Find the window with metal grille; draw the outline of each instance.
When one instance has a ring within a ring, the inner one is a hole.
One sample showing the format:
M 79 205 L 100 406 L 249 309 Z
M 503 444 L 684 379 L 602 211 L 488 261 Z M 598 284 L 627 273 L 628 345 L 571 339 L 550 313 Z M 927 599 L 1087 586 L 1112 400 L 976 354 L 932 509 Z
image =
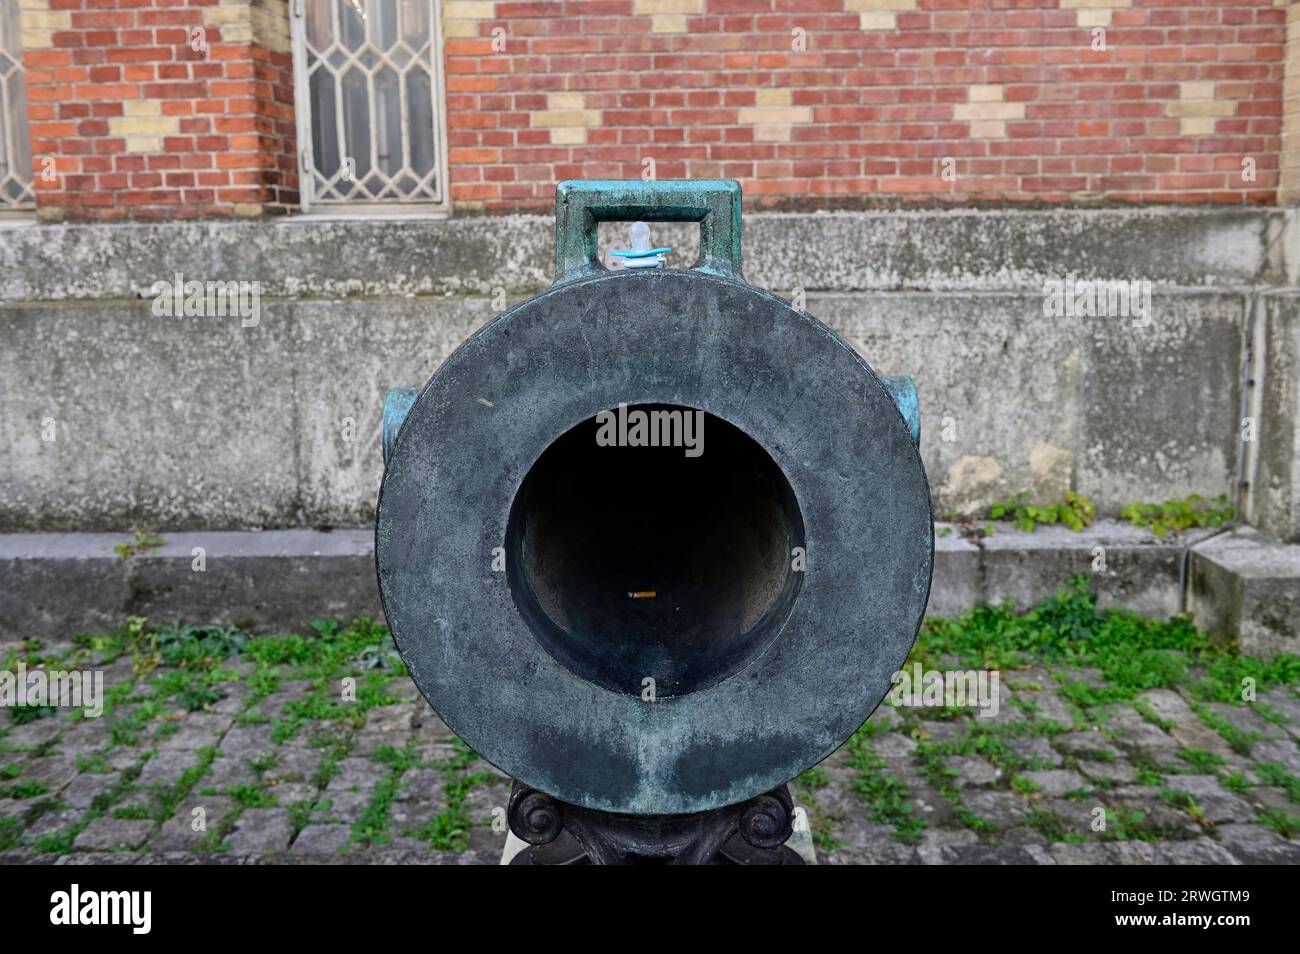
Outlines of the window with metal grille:
M 446 159 L 439 0 L 294 0 L 293 32 L 302 208 L 348 205 L 446 207 Z
M 0 0 L 0 209 L 28 209 L 34 206 L 32 154 L 27 123 L 27 107 L 20 27 L 19 0 Z

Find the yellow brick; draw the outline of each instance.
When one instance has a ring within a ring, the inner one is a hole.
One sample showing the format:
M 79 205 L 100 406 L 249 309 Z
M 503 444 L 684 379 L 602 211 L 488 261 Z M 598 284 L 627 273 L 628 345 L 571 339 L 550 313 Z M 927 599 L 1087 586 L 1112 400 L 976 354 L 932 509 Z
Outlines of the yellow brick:
M 564 109 L 581 109 L 584 105 L 584 95 L 579 92 L 553 92 L 547 94 L 548 108 L 553 110 Z
M 1060 6 L 1062 9 L 1097 8 L 1128 8 L 1133 0 L 1061 0 Z
M 61 30 L 70 28 L 70 13 L 66 11 L 25 11 L 21 11 L 20 20 L 21 29 L 26 30 Z
M 179 130 L 179 117 L 162 117 L 118 117 L 110 118 L 109 125 L 112 134 L 118 136 L 156 136 L 174 134 Z
M 781 141 L 789 141 L 791 137 L 791 127 L 787 125 L 756 125 L 754 131 L 754 141 L 770 142 Z
M 1180 98 L 1184 100 L 1214 100 L 1215 86 L 1214 81 L 1196 81 L 1180 83 Z
M 860 16 L 860 30 L 889 30 L 895 28 L 896 15 L 892 13 L 862 12 Z
M 122 103 L 124 115 L 130 117 L 154 117 L 161 116 L 161 102 L 154 100 L 135 100 Z
M 779 125 L 789 125 L 793 123 L 805 123 L 811 120 L 811 111 L 809 107 L 746 107 L 739 110 L 739 122 L 743 124 Z
M 883 11 L 908 11 L 917 9 L 917 0 L 846 0 L 845 8 L 846 12 Z
M 981 103 L 958 103 L 954 109 L 954 118 L 960 120 L 1002 120 L 1023 118 L 1025 106 L 1023 102 L 983 102 Z
M 280 12 L 251 7 L 246 3 L 225 3 L 204 8 L 204 25 L 212 27 L 220 27 L 222 41 L 228 43 L 247 43 L 257 41 L 268 48 L 283 51 L 288 48 L 287 26 L 287 12 L 283 23 L 275 24 L 269 18 Z
M 1190 102 L 1169 102 L 1166 107 L 1166 114 L 1173 117 L 1197 117 L 1228 116 L 1234 114 L 1234 104 L 1230 102 L 1198 101 Z
M 788 106 L 791 102 L 791 91 L 787 89 L 759 89 L 756 93 L 756 103 L 760 106 Z
M 586 143 L 586 129 L 582 127 L 558 127 L 551 130 L 551 143 L 561 145 L 579 145 Z
M 633 8 L 634 14 L 641 15 L 686 14 L 702 14 L 704 10 L 704 0 L 635 0 Z
M 1216 120 L 1209 117 L 1198 117 L 1196 118 L 1185 118 L 1180 121 L 1180 134 L 1185 135 L 1205 135 L 1214 133 Z
M 482 0 L 448 0 L 443 6 L 444 19 L 488 19 L 493 17 L 495 13 L 495 3 Z
M 250 22 L 242 21 L 229 24 L 222 28 L 222 42 L 227 43 L 248 43 L 254 40 L 253 26 Z
M 472 37 L 479 37 L 479 27 L 475 22 L 469 21 L 453 21 L 445 24 L 444 29 L 444 36 L 453 38 Z
M 544 128 L 565 126 L 574 127 L 586 127 L 598 125 L 600 116 L 599 110 L 578 110 L 557 110 L 537 111 L 530 113 L 530 122 L 533 127 L 540 127 Z
M 162 139 L 157 137 L 138 137 L 128 136 L 125 140 L 126 151 L 130 153 L 157 153 L 162 151 Z
M 659 34 L 680 34 L 688 32 L 687 17 L 679 15 L 658 15 L 651 18 L 652 32 Z
M 291 43 L 288 16 L 288 5 L 276 3 L 263 6 L 255 6 L 251 8 L 251 18 L 254 40 L 268 50 L 279 52 L 291 52 Z
M 996 85 L 971 85 L 968 91 L 968 98 L 970 102 L 991 102 L 1003 100 L 1003 87 Z
M 1111 25 L 1112 13 L 1108 8 L 1101 10 L 1080 10 L 1077 14 L 1077 24 L 1081 27 L 1103 27 Z
M 34 31 L 22 30 L 22 49 L 27 50 L 49 49 L 53 47 L 52 37 L 52 33 L 47 31 Z
M 234 205 L 233 211 L 236 217 L 242 217 L 246 218 L 262 216 L 264 209 L 260 204 L 244 203 L 238 203 Z
M 204 21 L 206 25 L 228 25 L 247 21 L 251 18 L 247 7 L 241 7 L 212 6 L 204 8 Z
M 1000 121 L 971 122 L 969 131 L 972 138 L 987 139 L 996 139 L 1005 138 L 1006 134 L 1005 123 Z

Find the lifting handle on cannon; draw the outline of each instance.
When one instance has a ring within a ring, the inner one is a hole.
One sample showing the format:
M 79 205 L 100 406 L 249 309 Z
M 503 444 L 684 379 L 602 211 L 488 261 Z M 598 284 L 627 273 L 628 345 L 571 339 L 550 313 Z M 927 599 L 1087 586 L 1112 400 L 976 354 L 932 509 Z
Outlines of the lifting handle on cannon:
M 607 271 L 598 259 L 598 223 L 603 222 L 641 221 L 650 222 L 698 222 L 700 226 L 700 254 L 692 269 L 742 282 L 742 190 L 735 180 L 566 180 L 557 185 L 555 225 L 556 265 L 555 288 Z M 403 421 L 419 394 L 419 388 L 395 388 L 386 393 L 382 414 L 383 456 L 386 465 Z M 883 376 L 879 380 L 901 413 L 914 444 L 920 445 L 920 410 L 916 387 L 912 378 Z
M 669 180 L 644 182 L 619 180 L 572 180 L 559 183 L 556 196 L 556 287 L 604 271 L 597 257 L 597 226 L 601 222 L 643 221 L 650 222 L 698 222 L 700 226 L 700 252 L 694 270 L 743 281 L 741 241 L 741 188 L 735 180 Z

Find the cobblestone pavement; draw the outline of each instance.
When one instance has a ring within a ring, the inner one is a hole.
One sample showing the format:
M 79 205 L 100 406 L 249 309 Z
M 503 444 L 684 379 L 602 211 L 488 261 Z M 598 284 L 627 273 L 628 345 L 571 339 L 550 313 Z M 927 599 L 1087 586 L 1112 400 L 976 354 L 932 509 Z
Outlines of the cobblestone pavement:
M 192 646 L 242 638 L 213 631 L 181 632 L 168 640 L 121 637 L 108 644 L 8 645 L 7 664 L 102 666 L 110 704 L 101 718 L 82 718 L 78 710 L 10 710 L 0 722 L 0 863 L 497 863 L 505 839 L 500 830 L 510 782 L 460 744 L 418 695 L 379 629 L 319 635 L 323 656 L 312 638 L 254 639 L 239 651 L 196 658 Z M 1128 702 L 1081 708 L 1065 687 L 1103 683 L 1097 670 L 1032 666 L 1003 672 L 1002 701 L 996 718 L 978 718 L 969 710 L 883 708 L 848 744 L 794 785 L 812 825 L 821 863 L 1239 864 L 1300 863 L 1300 696 L 1288 685 L 1261 694 L 1257 705 L 1198 702 L 1174 689 L 1149 689 Z

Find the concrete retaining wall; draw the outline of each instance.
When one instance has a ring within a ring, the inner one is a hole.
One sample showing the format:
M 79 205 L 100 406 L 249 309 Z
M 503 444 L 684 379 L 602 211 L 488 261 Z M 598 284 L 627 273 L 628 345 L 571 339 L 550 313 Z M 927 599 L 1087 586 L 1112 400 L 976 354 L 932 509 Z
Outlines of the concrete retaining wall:
M 1247 445 L 1254 456 L 1254 467 L 1250 467 L 1253 484 L 1250 498 L 1253 504 L 1251 518 L 1258 526 L 1287 541 L 1300 541 L 1300 294 L 1293 289 L 1262 297 L 1255 317 L 1250 342 L 1253 353 L 1252 374 L 1257 383 L 1248 412 L 1259 419 L 1258 440 Z
M 750 283 L 773 290 L 799 287 L 833 291 L 922 289 L 983 290 L 1007 288 L 1040 289 L 1044 281 L 1071 273 L 1098 279 L 1143 279 L 1168 285 L 1230 286 L 1293 281 L 1300 250 L 1275 240 L 1293 210 L 1210 207 L 1137 209 L 951 210 L 747 214 L 744 220 L 745 272 Z M 26 226 L 0 229 L 0 301 L 87 300 L 137 296 L 178 270 L 192 277 L 260 280 L 268 297 L 449 295 L 533 294 L 553 279 L 553 219 L 547 214 L 436 220 L 295 218 L 253 222 Z M 698 228 L 656 226 L 654 235 L 675 247 L 674 262 L 692 262 L 698 247 Z M 605 241 L 619 234 L 620 226 L 607 223 L 600 228 Z
M 305 631 L 313 619 L 330 616 L 382 615 L 374 571 L 373 534 L 367 530 L 285 530 L 257 532 L 207 531 L 168 533 L 156 551 L 122 559 L 113 547 L 132 538 L 129 534 L 95 533 L 0 534 L 0 638 L 65 635 L 76 630 L 112 631 L 129 615 L 143 615 L 162 622 L 177 617 L 189 622 L 232 624 L 257 632 Z M 1103 522 L 1079 535 L 1060 528 L 1025 534 L 1003 525 L 997 535 L 975 543 L 963 539 L 949 526 L 941 525 L 936 551 L 935 574 L 928 613 L 950 616 L 979 603 L 1011 599 L 1026 607 L 1050 595 L 1073 576 L 1088 573 L 1103 605 L 1122 605 L 1153 616 L 1169 616 L 1181 609 L 1180 564 L 1186 541 L 1163 541 L 1129 526 Z M 1104 563 L 1097 563 L 1098 546 L 1104 551 Z
M 355 530 L 206 531 L 168 533 L 156 551 L 122 559 L 114 547 L 132 539 L 127 533 L 0 534 L 0 641 L 34 636 L 63 638 L 78 631 L 111 632 L 132 614 L 156 621 L 232 624 L 253 632 L 307 632 L 313 620 L 326 617 L 382 616 L 374 570 L 373 533 Z M 1202 531 L 1163 540 L 1130 525 L 1103 521 L 1079 534 L 1054 526 L 1025 533 L 1000 523 L 994 535 L 974 542 L 963 539 L 952 525 L 940 524 L 928 615 L 952 616 L 974 605 L 1012 600 L 1020 607 L 1032 606 L 1080 574 L 1088 576 L 1102 606 L 1122 606 L 1161 619 L 1183 611 L 1193 612 L 1197 625 L 1260 656 L 1300 652 L 1300 546 L 1283 546 L 1246 527 L 1237 531 Z
M 551 219 L 539 215 L 412 222 L 290 220 L 276 223 L 24 227 L 0 230 L 0 426 L 7 453 L 0 457 L 0 531 L 366 526 L 371 518 L 380 474 L 379 411 L 387 387 L 421 384 L 468 334 L 506 305 L 546 286 L 551 274 Z M 1075 486 L 1111 515 L 1133 500 L 1232 492 L 1236 483 L 1243 357 L 1273 361 L 1269 395 L 1262 408 L 1272 434 L 1295 434 L 1294 361 L 1285 356 L 1295 327 L 1295 296 L 1277 288 L 1294 270 L 1296 251 L 1278 210 L 1058 210 L 749 215 L 746 221 L 746 274 L 753 283 L 788 296 L 802 288 L 807 308 L 846 337 L 880 373 L 913 373 L 922 393 L 924 451 L 939 510 L 976 508 L 1023 489 L 1047 499 Z M 1043 281 L 1068 276 L 1152 281 L 1152 323 L 1143 329 L 1122 318 L 1047 318 L 1043 311 Z M 257 327 L 241 327 L 238 318 L 156 318 L 143 294 L 179 272 L 187 280 L 260 281 L 263 303 Z M 1259 457 L 1272 490 L 1259 515 L 1271 531 L 1296 536 L 1296 441 Z M 694 235 L 664 231 L 691 260 Z M 1262 335 L 1250 317 L 1272 315 Z

